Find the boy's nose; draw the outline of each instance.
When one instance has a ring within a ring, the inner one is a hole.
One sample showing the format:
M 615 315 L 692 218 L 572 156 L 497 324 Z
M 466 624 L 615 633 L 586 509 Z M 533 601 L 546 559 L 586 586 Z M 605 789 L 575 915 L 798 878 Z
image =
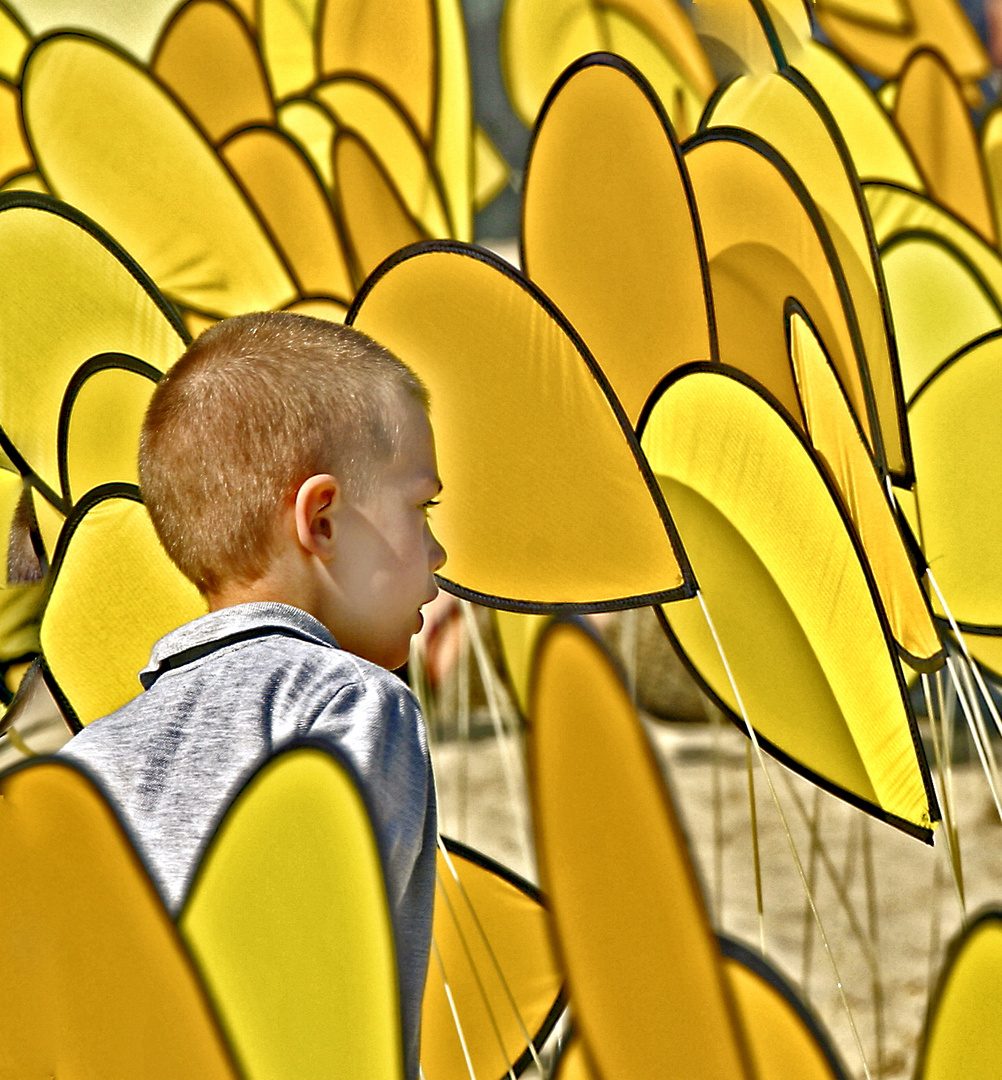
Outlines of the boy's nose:
M 431 544 L 429 551 L 429 564 L 433 573 L 438 571 L 445 563 L 447 558 L 447 554 L 444 548 L 433 534 L 430 533 Z

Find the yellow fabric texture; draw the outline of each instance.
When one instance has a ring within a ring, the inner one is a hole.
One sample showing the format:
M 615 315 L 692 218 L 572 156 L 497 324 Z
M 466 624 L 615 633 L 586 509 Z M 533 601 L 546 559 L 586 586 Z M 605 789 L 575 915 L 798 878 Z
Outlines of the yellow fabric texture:
M 287 751 L 268 761 L 235 799 L 205 851 L 178 923 L 201 973 L 247 1080 L 319 1080 L 337 1076 L 362 1080 L 403 1080 L 403 1052 L 393 935 L 378 849 L 366 807 L 353 776 L 337 759 L 316 747 Z
M 901 75 L 893 113 L 895 123 L 912 152 L 925 180 L 930 197 L 975 229 L 990 243 L 997 246 L 998 239 L 978 137 L 960 85 L 952 72 L 935 52 L 924 50 L 912 56 Z
M 922 549 L 957 622 L 1002 628 L 1002 566 L 998 557 L 998 538 L 1002 529 L 1002 501 L 995 496 L 995 479 L 1002 468 L 1002 446 L 997 436 L 997 402 L 1002 391 L 1002 337 L 997 335 L 970 348 L 943 369 L 910 406 L 909 419 L 915 452 L 917 521 Z M 968 643 L 975 648 L 981 638 L 968 636 Z M 941 613 L 939 600 L 932 594 L 933 608 Z
M 552 1080 L 596 1080 L 596 1074 L 587 1057 L 587 1052 L 583 1043 L 580 1038 L 572 1038 L 565 1044 Z
M 333 153 L 336 201 L 356 287 L 360 285 L 383 260 L 402 247 L 427 237 L 420 225 L 409 213 L 392 181 L 365 142 L 349 132 L 342 130 L 335 139 Z
M 315 40 L 317 19 L 321 5 L 319 0 L 255 0 L 258 22 L 258 36 L 261 54 L 267 69 L 275 100 L 284 100 L 293 95 L 307 91 L 319 78 Z
M 56 570 L 41 626 L 42 651 L 48 670 L 82 725 L 117 709 L 141 691 L 137 673 L 147 664 L 153 643 L 169 631 L 205 613 L 205 601 L 172 564 L 157 539 L 145 507 L 129 498 L 108 498 L 93 505 L 78 522 Z
M 922 383 L 944 360 L 977 337 L 1002 325 L 1002 312 L 988 285 L 949 242 L 932 237 L 917 236 L 889 242 L 882 255 L 888 299 L 899 347 L 899 362 L 905 395 L 910 399 Z
M 4 913 L 0 934 L 0 957 L 12 991 L 5 995 L 4 1020 L 0 1034 L 0 1068 L 5 1076 L 28 1080 L 104 1078 L 108 1080 L 178 1080 L 236 1080 L 237 1074 L 199 979 L 170 918 L 117 819 L 94 785 L 68 762 L 43 759 L 0 777 L 0 899 Z
M 436 68 L 435 99 L 436 107 L 430 157 L 441 179 L 451 227 L 449 235 L 467 242 L 473 241 L 474 159 L 474 127 L 472 93 L 462 0 L 434 0 L 436 37 L 435 44 Z
M 662 515 L 652 496 L 621 420 L 572 339 L 524 280 L 475 248 L 427 250 L 398 262 L 372 282 L 352 322 L 411 365 L 430 390 L 440 473 L 447 492 L 435 514 L 435 531 L 451 557 L 442 578 L 487 599 L 545 604 L 572 603 L 593 606 L 683 587 L 683 576 Z
M 493 200 L 507 186 L 511 173 L 507 162 L 485 131 L 478 124 L 474 130 L 473 140 L 474 174 L 474 196 L 473 201 L 474 209 L 479 210 Z
M 432 956 L 429 963 L 422 1018 L 421 1066 L 425 1077 L 457 1077 L 467 1074 L 466 1060 L 445 988 L 449 986 L 475 1077 L 502 1077 L 527 1049 L 526 1035 L 535 1036 L 547 1018 L 560 991 L 564 975 L 550 943 L 548 915 L 543 907 L 509 881 L 455 852 L 444 855 L 440 849 L 438 856 Z
M 267 78 L 253 37 L 235 10 L 220 0 L 192 0 L 180 9 L 163 32 L 149 69 L 175 96 L 213 144 L 217 144 L 240 129 L 255 124 L 275 124 L 275 114 Z
M 660 1078 L 728 1077 L 737 1080 L 754 1076 L 685 840 L 653 752 L 623 684 L 601 646 L 577 625 L 557 622 L 542 638 L 535 662 L 528 748 L 534 828 L 542 883 L 550 904 L 556 937 L 566 968 L 577 1030 L 602 1076 Z
M 911 13 L 910 0 L 813 0 L 816 11 L 830 11 L 834 14 L 859 22 L 867 22 L 886 29 L 900 32 L 907 29 L 911 21 Z
M 307 155 L 328 190 L 333 188 L 333 168 L 331 153 L 337 126 L 329 111 L 318 102 L 300 98 L 286 102 L 277 109 L 278 126 L 294 139 Z
M 527 716 L 529 700 L 529 682 L 532 657 L 538 637 L 546 621 L 546 616 L 496 610 L 493 614 L 510 687 L 514 692 L 517 703 L 523 716 Z
M 92 373 L 78 390 L 71 408 L 64 455 L 69 490 L 65 494 L 69 504 L 89 490 L 102 484 L 119 483 L 138 484 L 138 453 L 141 426 L 155 383 L 146 376 L 124 368 L 111 367 Z
M 522 232 L 523 270 L 556 303 L 582 337 L 608 377 L 632 424 L 636 423 L 646 399 L 661 378 L 679 364 L 711 357 L 708 323 L 709 288 L 701 264 L 700 249 L 677 144 L 641 86 L 619 66 L 595 62 L 577 71 L 561 88 L 538 125 L 524 181 Z
M 666 494 L 747 716 L 757 732 L 796 763 L 879 816 L 893 815 L 898 825 L 927 836 L 931 814 L 902 683 L 862 565 L 835 501 L 811 457 L 782 417 L 753 389 L 720 369 L 688 373 L 670 385 L 654 407 L 641 442 Z M 693 668 L 740 722 L 741 711 L 697 598 L 662 607 L 665 618 Z
M 750 74 L 760 76 L 776 70 L 778 61 L 754 6 L 746 0 L 702 0 L 692 8 L 693 22 L 705 47 L 721 72 L 727 75 Z
M 636 66 L 651 83 L 681 137 L 691 134 L 717 79 L 691 22 L 676 0 L 613 0 L 607 4 L 589 0 L 508 0 L 504 7 L 501 32 L 502 69 L 513 110 L 531 127 L 551 85 L 570 63 L 589 52 L 601 50 L 617 53 Z
M 994 1080 L 1002 1071 L 1002 1027 L 998 1022 L 999 1003 L 1002 998 L 1002 919 L 997 911 L 979 919 L 962 939 L 943 975 L 938 994 L 928 1019 L 924 1042 L 916 1075 L 917 1080 Z
M 170 97 L 145 71 L 117 52 L 95 40 L 62 34 L 47 40 L 30 55 L 22 88 L 24 119 L 44 178 L 59 197 L 84 211 L 120 242 L 174 301 L 211 315 L 222 316 L 283 306 L 295 297 L 295 288 L 263 228 L 209 143 Z
M 28 206 L 7 206 L 0 214 L 0 241 L 5 279 L 0 296 L 0 425 L 33 471 L 50 487 L 58 492 L 57 425 L 62 397 L 72 374 L 90 357 L 101 352 L 121 352 L 138 357 L 163 371 L 183 352 L 184 342 L 156 303 L 122 263 L 117 255 L 91 233 L 59 213 Z
M 24 59 L 30 49 L 31 39 L 26 29 L 11 9 L 0 2 L 0 78 L 13 82 L 18 82 Z
M 991 70 L 991 63 L 983 45 L 958 0 L 909 0 L 911 22 L 899 30 L 887 28 L 874 21 L 865 21 L 848 18 L 825 3 L 818 4 L 816 13 L 819 24 L 840 52 L 852 62 L 885 79 L 895 78 L 903 69 L 909 57 L 918 49 L 929 47 L 940 53 L 961 81 L 973 83 L 988 76 Z
M 44 497 L 35 488 L 31 492 L 32 505 L 44 549 L 51 563 L 65 519 L 64 515 L 58 510 Z
M 943 648 L 885 493 L 836 376 L 810 324 L 795 311 L 789 317 L 790 356 L 810 441 L 829 469 L 857 531 L 874 578 L 893 638 L 909 658 L 924 662 L 939 657 Z
M 890 349 L 890 321 L 881 297 L 879 263 L 872 245 L 872 233 L 855 176 L 843 160 L 841 136 L 831 133 L 817 104 L 789 79 L 778 73 L 757 80 L 745 76 L 732 82 L 716 100 L 713 110 L 703 121 L 704 126 L 732 125 L 758 134 L 781 154 L 806 186 L 821 213 L 835 247 L 857 317 L 889 471 L 900 476 L 907 471 L 899 414 L 904 411 L 898 381 L 894 376 L 895 359 Z
M 834 51 L 817 42 L 807 42 L 795 65 L 817 90 L 834 117 L 850 151 L 856 170 L 861 180 L 878 179 L 898 183 L 919 191 L 924 189 L 923 181 L 915 163 L 888 115 L 869 88 L 852 68 Z
M 34 168 L 34 161 L 31 150 L 25 139 L 20 120 L 20 96 L 18 88 L 0 80 L 0 183 L 29 172 Z
M 45 585 L 41 582 L 30 584 L 9 584 L 5 566 L 0 578 L 0 661 L 8 661 L 39 651 L 39 621 L 45 598 Z M 0 469 L 0 551 L 9 551 L 11 529 L 16 508 L 23 492 L 23 483 L 19 474 L 5 467 Z
M 347 304 L 353 294 L 352 282 L 335 221 L 331 203 L 320 179 L 305 156 L 288 136 L 272 129 L 257 128 L 238 133 L 221 147 L 220 154 L 273 238 L 302 296 L 329 296 Z
M 855 413 L 870 443 L 874 444 L 860 370 L 835 274 L 842 271 L 830 262 L 805 205 L 778 167 L 755 149 L 734 139 L 718 139 L 689 147 L 684 160 L 691 177 L 710 270 L 720 360 L 741 369 L 769 389 L 794 416 L 798 413 L 796 392 L 786 355 L 783 311 L 788 297 L 796 298 L 808 312 L 831 357 Z

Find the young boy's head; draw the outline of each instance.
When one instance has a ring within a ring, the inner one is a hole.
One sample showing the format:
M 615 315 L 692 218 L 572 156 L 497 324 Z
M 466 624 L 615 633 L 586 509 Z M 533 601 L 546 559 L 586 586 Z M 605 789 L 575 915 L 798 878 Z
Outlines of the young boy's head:
M 435 595 L 434 574 L 446 557 L 427 526 L 427 509 L 440 489 L 425 390 L 415 375 L 389 352 L 353 328 L 290 313 L 256 313 L 225 320 L 203 333 L 157 385 L 144 422 L 140 450 L 140 484 L 153 524 L 169 556 L 217 609 L 247 600 L 276 600 L 304 608 L 324 622 L 344 648 L 390 668 L 405 662 L 410 636 L 421 627 L 419 608 Z

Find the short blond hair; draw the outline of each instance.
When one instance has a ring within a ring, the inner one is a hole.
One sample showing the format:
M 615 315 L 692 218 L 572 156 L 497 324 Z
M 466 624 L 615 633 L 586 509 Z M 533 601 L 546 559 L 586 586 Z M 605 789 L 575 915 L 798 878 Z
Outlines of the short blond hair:
M 253 582 L 264 573 L 274 552 L 276 519 L 282 507 L 309 475 L 334 473 L 350 495 L 364 494 L 378 465 L 396 453 L 401 394 L 428 406 L 427 393 L 417 377 L 396 357 L 356 329 L 285 311 L 240 315 L 217 324 L 198 337 L 157 385 L 145 416 L 140 443 L 140 488 L 157 533 L 171 559 L 203 593 L 216 592 L 225 581 Z

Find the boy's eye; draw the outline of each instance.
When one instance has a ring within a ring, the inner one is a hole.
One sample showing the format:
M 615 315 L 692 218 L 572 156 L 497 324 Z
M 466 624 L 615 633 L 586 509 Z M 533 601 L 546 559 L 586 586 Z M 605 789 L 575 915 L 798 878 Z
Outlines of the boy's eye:
M 435 499 L 430 499 L 422 504 L 422 507 L 427 510 L 439 505 L 439 500 Z

